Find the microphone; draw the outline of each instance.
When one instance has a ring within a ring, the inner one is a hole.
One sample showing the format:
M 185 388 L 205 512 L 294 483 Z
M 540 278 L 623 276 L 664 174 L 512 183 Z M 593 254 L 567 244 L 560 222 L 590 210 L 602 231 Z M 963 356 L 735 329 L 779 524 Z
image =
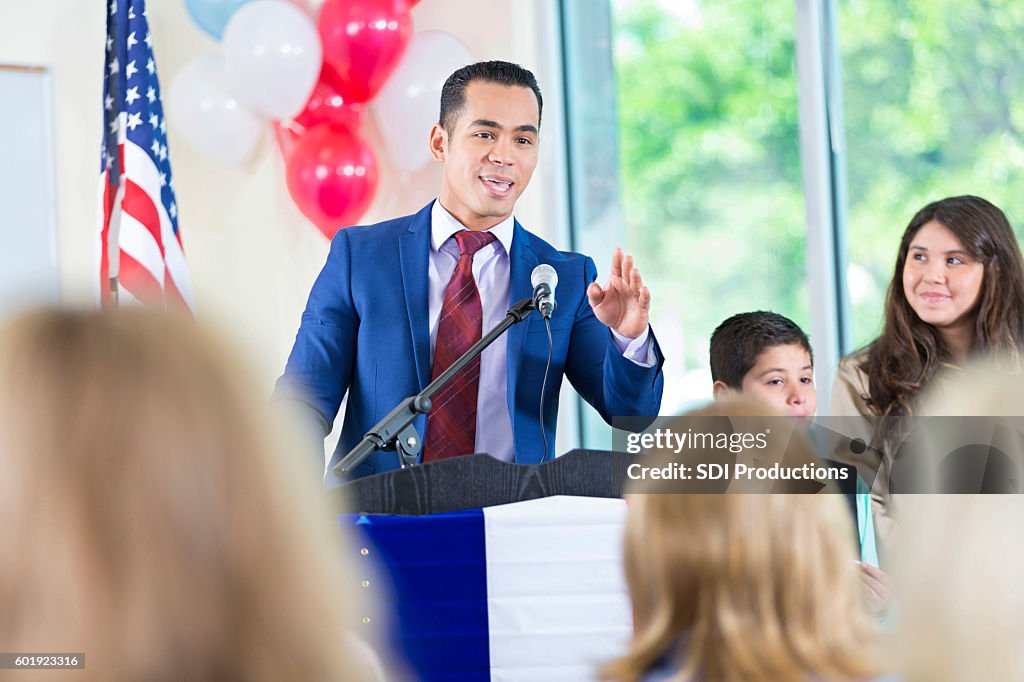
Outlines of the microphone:
M 540 264 L 531 272 L 531 283 L 534 287 L 533 300 L 534 307 L 538 310 L 544 319 L 549 345 L 547 362 L 541 386 L 539 409 L 539 425 L 543 449 L 541 463 L 547 461 L 548 447 L 544 425 L 544 405 L 546 388 L 553 355 L 553 343 L 550 322 L 550 318 L 556 306 L 554 294 L 558 279 L 556 271 L 550 264 Z
M 556 306 L 554 294 L 558 279 L 555 269 L 547 264 L 539 264 L 531 273 L 531 283 L 534 288 L 533 299 L 536 308 L 546 320 L 550 318 Z

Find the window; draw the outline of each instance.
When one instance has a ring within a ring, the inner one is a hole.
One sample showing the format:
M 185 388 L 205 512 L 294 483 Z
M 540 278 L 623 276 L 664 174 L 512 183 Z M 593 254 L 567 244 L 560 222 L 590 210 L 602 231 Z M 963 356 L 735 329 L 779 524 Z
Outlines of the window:
M 880 332 L 885 293 L 892 276 L 899 238 L 913 214 L 930 201 L 958 194 L 979 194 L 1004 209 L 1019 235 L 1024 234 L 1024 89 L 1024 6 L 1017 0 L 915 0 L 897 3 L 883 0 L 621 0 L 562 0 L 567 82 L 584 83 L 566 88 L 572 206 L 607 206 L 600 231 L 579 210 L 572 221 L 575 247 L 598 255 L 610 249 L 608 222 L 621 224 L 624 237 L 654 295 L 653 322 L 667 358 L 663 414 L 676 413 L 711 396 L 706 347 L 716 324 L 736 312 L 768 308 L 789 316 L 809 332 L 817 330 L 819 396 L 825 392 L 836 353 L 848 353 L 873 339 Z M 596 176 L 587 157 L 599 145 L 603 151 L 596 158 L 619 169 L 615 178 L 606 167 Z M 594 446 L 594 422 L 584 421 L 585 441 Z M 807 165 L 815 178 L 801 178 L 801 157 Z M 586 78 L 572 82 L 573 70 L 584 69 Z M 592 121 L 595 108 L 602 112 L 600 130 Z M 794 71 L 800 41 L 801 79 Z M 816 260 L 810 273 L 804 258 L 810 252 Z
M 809 307 L 804 254 L 805 217 L 801 182 L 793 3 L 764 0 L 701 2 L 694 0 L 614 0 L 612 22 L 620 152 L 619 175 L 626 239 L 653 294 L 653 325 L 667 357 L 663 414 L 676 413 L 712 395 L 707 345 L 713 329 L 729 315 L 770 308 L 809 328 Z
M 985 197 L 1004 210 L 1020 236 L 1024 221 L 1024 42 L 1024 8 L 1018 0 L 988 0 L 976 3 L 947 0 L 923 0 L 895 3 L 885 0 L 850 0 L 839 3 L 838 35 L 843 74 L 849 191 L 848 235 L 850 260 L 846 280 L 852 306 L 855 345 L 860 346 L 874 339 L 881 330 L 885 291 L 892 277 L 900 237 L 915 212 L 931 201 L 954 195 L 975 194 Z

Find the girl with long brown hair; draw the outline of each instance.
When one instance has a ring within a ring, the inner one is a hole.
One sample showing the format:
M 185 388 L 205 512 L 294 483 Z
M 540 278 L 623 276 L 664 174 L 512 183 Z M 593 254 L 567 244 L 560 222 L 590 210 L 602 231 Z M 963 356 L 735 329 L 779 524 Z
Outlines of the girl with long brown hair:
M 861 422 L 838 428 L 859 431 L 847 435 L 860 437 L 875 447 L 863 451 L 857 464 L 866 480 L 871 481 L 877 516 L 885 517 L 892 457 L 910 428 L 901 418 L 919 415 L 917 403 L 922 390 L 935 382 L 944 383 L 968 358 L 980 355 L 997 355 L 1018 365 L 1024 338 L 1024 264 L 1018 242 L 1004 212 L 983 198 L 968 195 L 948 198 L 928 204 L 915 215 L 902 236 L 892 281 L 887 292 L 883 332 L 870 345 L 841 361 L 833 388 L 831 411 L 834 417 L 858 417 Z M 875 518 L 880 534 L 886 536 L 892 520 Z

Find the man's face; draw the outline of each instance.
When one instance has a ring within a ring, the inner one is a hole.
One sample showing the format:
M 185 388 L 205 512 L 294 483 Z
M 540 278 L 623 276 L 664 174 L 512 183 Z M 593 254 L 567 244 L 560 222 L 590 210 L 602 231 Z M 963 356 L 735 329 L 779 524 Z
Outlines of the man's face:
M 508 86 L 475 80 L 466 87 L 464 105 L 450 133 L 437 123 L 431 132 L 430 146 L 433 157 L 443 163 L 443 181 L 439 197 L 441 205 L 469 229 L 483 230 L 494 226 L 512 214 L 516 201 L 528 184 L 537 162 L 539 139 L 539 110 L 535 94 L 528 87 Z

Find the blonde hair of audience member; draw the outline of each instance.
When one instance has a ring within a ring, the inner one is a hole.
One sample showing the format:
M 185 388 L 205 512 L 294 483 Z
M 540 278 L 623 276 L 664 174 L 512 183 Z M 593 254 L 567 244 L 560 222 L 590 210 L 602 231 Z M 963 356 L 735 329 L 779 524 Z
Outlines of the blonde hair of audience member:
M 664 655 L 674 656 L 678 668 L 672 680 L 756 681 L 865 679 L 878 674 L 882 664 L 879 628 L 868 611 L 859 573 L 854 530 L 842 496 L 833 494 L 672 494 L 666 481 L 648 481 L 628 491 L 629 510 L 624 543 L 626 579 L 633 603 L 634 635 L 626 654 L 605 666 L 604 678 L 630 682 L 641 680 Z M 749 401 L 725 401 L 695 413 L 705 416 L 763 415 L 771 413 Z M 664 466 L 673 459 L 662 457 L 650 466 Z M 801 435 L 791 449 L 807 448 Z
M 138 310 L 111 312 L 38 311 L 19 317 L 0 332 L 0 534 L 5 544 L 0 575 L 0 650 L 86 653 L 85 678 L 101 680 L 378 680 L 357 643 L 364 611 L 350 586 L 355 577 L 341 565 L 342 537 L 328 531 L 327 520 L 278 456 L 266 408 L 228 352 L 190 321 Z
M 1024 595 L 1024 551 L 1017 539 L 1024 536 L 1024 500 L 1018 495 L 919 495 L 897 495 L 903 534 L 894 551 L 894 571 L 900 598 L 897 638 L 906 682 L 958 682 L 962 680 L 1024 680 Z M 1000 435 L 1007 443 L 992 443 L 1013 455 L 1019 467 L 1021 418 L 1024 413 L 1024 385 L 1019 372 L 1007 372 L 1014 358 L 997 357 L 972 361 L 965 369 L 957 392 L 935 390 L 926 392 L 924 403 L 927 414 L 1006 418 L 997 420 L 1012 426 Z M 971 419 L 961 420 L 964 432 L 972 430 Z M 998 432 L 988 426 L 987 433 L 995 439 Z
M 1024 680 L 1024 587 L 1024 552 L 1018 539 L 1024 536 L 1024 500 L 1018 495 L 915 495 L 901 511 L 902 526 L 908 531 L 895 556 L 895 572 L 900 598 L 897 638 L 905 682 L 959 682 L 963 680 Z

